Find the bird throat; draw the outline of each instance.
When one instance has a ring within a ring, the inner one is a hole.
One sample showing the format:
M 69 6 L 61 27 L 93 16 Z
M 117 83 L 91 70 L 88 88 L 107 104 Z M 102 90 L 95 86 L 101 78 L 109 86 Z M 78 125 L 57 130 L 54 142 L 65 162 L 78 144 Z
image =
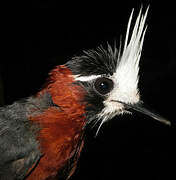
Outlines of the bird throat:
M 85 105 L 81 101 L 84 95 L 83 89 L 79 86 L 73 84 L 74 80 L 72 74 L 70 70 L 64 66 L 58 66 L 50 72 L 50 76 L 44 88 L 37 94 L 37 99 L 45 93 L 50 93 L 54 106 L 51 106 L 42 113 L 34 116 L 30 117 L 31 120 L 39 124 L 40 128 L 37 138 L 40 145 L 40 150 L 43 156 L 42 156 L 38 165 L 27 179 L 28 180 L 36 180 L 55 179 L 58 175 L 63 177 L 66 179 L 71 176 L 75 169 L 77 161 L 79 157 L 84 142 L 83 138 L 84 134 L 85 118 Z

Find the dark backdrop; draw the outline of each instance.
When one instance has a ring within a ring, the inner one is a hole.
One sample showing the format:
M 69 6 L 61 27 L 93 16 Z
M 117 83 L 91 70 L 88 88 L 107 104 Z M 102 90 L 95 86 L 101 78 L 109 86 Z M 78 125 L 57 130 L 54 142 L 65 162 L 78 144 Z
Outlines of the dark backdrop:
M 148 28 L 144 44 L 144 48 L 141 59 L 140 80 L 140 89 L 144 102 L 168 119 L 172 121 L 174 125 L 170 128 L 156 122 L 150 118 L 137 114 L 130 116 L 117 117 L 104 125 L 95 139 L 94 136 L 97 129 L 89 130 L 84 149 L 81 156 L 76 172 L 71 179 L 81 179 L 88 180 L 99 179 L 103 180 L 116 179 L 122 180 L 133 179 L 167 180 L 176 179 L 175 170 L 176 151 L 175 144 L 175 137 L 176 133 L 175 122 L 175 102 L 176 60 L 175 30 L 176 20 L 175 4 L 168 1 L 162 2 L 158 1 L 154 2 L 150 1 L 131 1 L 101 2 L 95 6 L 95 2 L 80 1 L 79 3 L 71 2 L 65 2 L 63 6 L 57 0 L 47 1 L 48 0 L 41 1 L 37 0 L 22 7 L 12 7 L 13 11 L 7 10 L 5 16 L 11 15 L 5 23 L 5 27 L 3 46 L 2 50 L 5 56 L 1 58 L 0 64 L 1 86 L 1 104 L 9 104 L 17 100 L 31 95 L 37 92 L 45 81 L 49 70 L 56 65 L 65 63 L 75 54 L 81 54 L 83 50 L 94 48 L 101 44 L 105 46 L 107 41 L 112 45 L 115 40 L 118 44 L 121 35 L 124 37 L 129 16 L 133 7 L 135 8 L 135 16 L 136 18 L 142 2 L 145 9 L 150 2 L 150 9 L 147 20 Z

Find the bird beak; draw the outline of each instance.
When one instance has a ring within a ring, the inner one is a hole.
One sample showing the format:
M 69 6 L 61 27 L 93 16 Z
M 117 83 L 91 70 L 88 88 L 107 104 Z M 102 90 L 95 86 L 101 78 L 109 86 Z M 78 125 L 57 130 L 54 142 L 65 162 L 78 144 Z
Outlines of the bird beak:
M 158 121 L 167 125 L 171 125 L 171 122 L 159 115 L 155 113 L 150 110 L 146 109 L 141 102 L 136 104 L 129 104 L 116 100 L 112 100 L 115 102 L 117 102 L 123 104 L 125 108 L 126 109 L 130 110 L 131 109 L 144 114 L 149 116 Z

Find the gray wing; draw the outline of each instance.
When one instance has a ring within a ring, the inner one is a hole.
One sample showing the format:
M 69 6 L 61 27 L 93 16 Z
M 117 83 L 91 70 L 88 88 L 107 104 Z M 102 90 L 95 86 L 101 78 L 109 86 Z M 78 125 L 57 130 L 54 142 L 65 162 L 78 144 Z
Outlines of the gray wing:
M 22 179 L 24 178 L 26 174 L 33 165 L 39 161 L 41 155 L 38 146 L 39 146 L 35 136 L 37 128 L 27 119 L 27 114 L 26 107 L 30 107 L 24 103 L 20 103 L 18 102 L 6 107 L 0 108 L 0 179 L 3 180 L 13 180 Z
M 41 156 L 39 149 L 39 145 L 36 139 L 37 130 L 41 129 L 37 125 L 30 121 L 27 117 L 31 115 L 36 115 L 43 112 L 51 106 L 55 106 L 49 93 L 45 93 L 39 97 L 30 97 L 26 99 L 16 102 L 11 105 L 4 107 L 0 108 L 0 180 L 19 180 L 23 179 L 26 175 L 31 169 L 31 168 L 35 166 L 39 160 Z

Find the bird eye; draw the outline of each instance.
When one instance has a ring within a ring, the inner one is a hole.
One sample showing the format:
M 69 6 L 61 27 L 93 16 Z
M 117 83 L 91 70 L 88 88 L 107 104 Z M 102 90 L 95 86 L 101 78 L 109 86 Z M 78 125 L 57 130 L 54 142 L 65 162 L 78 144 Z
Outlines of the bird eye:
M 113 88 L 113 81 L 110 79 L 103 77 L 102 78 L 98 78 L 95 82 L 94 84 L 94 88 L 99 94 L 104 95 L 105 95 L 110 92 Z

